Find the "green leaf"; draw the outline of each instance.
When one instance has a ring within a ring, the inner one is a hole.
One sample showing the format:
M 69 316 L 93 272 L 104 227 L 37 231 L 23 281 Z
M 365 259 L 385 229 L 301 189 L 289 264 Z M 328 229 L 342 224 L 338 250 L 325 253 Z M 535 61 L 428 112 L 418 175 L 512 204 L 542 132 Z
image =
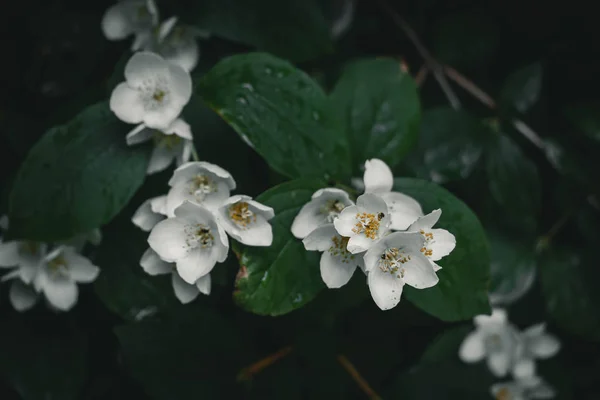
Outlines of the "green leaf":
M 514 218 L 520 220 L 519 225 L 527 229 L 531 232 L 535 231 L 538 216 L 541 205 L 541 184 L 537 166 L 527 158 L 516 143 L 506 135 L 498 133 L 493 135 L 486 152 L 486 167 L 488 185 L 492 196 L 505 213 L 509 213 Z
M 420 103 L 416 86 L 410 75 L 402 71 L 398 62 L 390 59 L 374 59 L 372 60 L 362 60 L 352 63 L 345 68 L 331 95 L 332 102 L 349 138 L 351 149 L 353 166 L 362 165 L 367 158 L 380 158 L 393 167 L 398 164 L 416 143 L 420 119 Z
M 505 305 L 513 303 L 525 295 L 529 290 L 533 284 L 536 274 L 536 265 L 533 245 L 528 246 L 521 241 L 498 233 L 488 234 L 491 247 L 491 272 L 490 301 L 494 304 L 501 304 Z
M 395 180 L 394 190 L 411 196 L 421 203 L 425 213 L 441 207 L 442 215 L 435 227 L 445 229 L 456 236 L 456 247 L 451 254 L 437 263 L 444 268 L 438 272 L 439 284 L 429 289 L 418 290 L 411 287 L 405 287 L 404 294 L 407 299 L 426 312 L 445 321 L 455 321 L 469 319 L 477 315 L 491 312 L 488 300 L 487 289 L 489 282 L 489 270 L 490 262 L 489 247 L 484 230 L 475 214 L 460 200 L 445 189 L 433 183 L 417 179 L 404 178 Z
M 457 360 L 460 346 L 470 331 L 474 330 L 474 327 L 467 325 L 463 325 L 447 329 L 438 335 L 429 345 L 420 360 L 420 364 L 435 364 L 439 362 L 443 362 L 449 360 Z
M 574 105 L 569 107 L 565 110 L 565 114 L 569 121 L 590 138 L 599 142 L 600 142 L 600 102 L 592 102 L 594 103 L 589 103 Z
M 600 296 L 596 288 L 600 274 L 596 268 L 595 257 L 591 254 L 568 248 L 560 249 L 550 249 L 549 252 L 543 255 L 539 263 L 540 267 L 538 271 L 546 304 L 547 311 L 551 319 L 564 330 L 587 339 L 600 340 L 600 316 L 598 312 L 600 305 Z
M 312 176 L 317 177 L 349 177 L 350 170 L 348 143 L 331 109 L 328 98 L 320 87 L 310 77 L 287 62 L 265 53 L 251 53 L 232 56 L 221 61 L 196 84 L 195 91 L 253 147 L 275 171 L 292 178 Z
M 524 67 L 516 71 L 509 76 L 504 83 L 503 87 L 500 94 L 500 103 L 502 107 L 516 109 L 519 113 L 524 113 L 530 109 L 539 99 L 541 91 L 543 74 L 542 66 L 539 62 Z
M 285 314 L 303 306 L 313 299 L 324 287 L 320 274 L 319 265 L 320 253 L 306 251 L 301 241 L 293 236 L 290 230 L 293 221 L 301 207 L 310 200 L 313 193 L 326 186 L 322 181 L 302 179 L 284 183 L 265 192 L 255 199 L 260 202 L 274 208 L 275 216 L 271 221 L 274 239 L 272 245 L 265 248 L 247 247 L 234 243 L 234 248 L 239 259 L 241 267 L 236 284 L 237 289 L 233 295 L 240 307 L 258 314 L 275 316 Z
M 269 52 L 294 61 L 305 61 L 332 50 L 333 46 L 328 23 L 321 10 L 314 0 L 290 0 L 283 2 L 276 0 L 254 0 L 250 2 L 243 0 L 215 0 L 195 1 L 189 0 L 180 2 L 179 13 L 182 19 L 197 28 L 208 31 L 217 36 L 230 40 L 253 46 L 263 51 Z
M 448 107 L 439 107 L 423 112 L 418 150 L 408 160 L 408 164 L 416 170 L 419 177 L 427 178 L 439 183 L 443 183 L 467 178 L 476 166 L 483 151 L 483 147 L 490 134 L 487 128 L 478 120 L 466 112 L 462 111 L 456 111 Z
M 9 204 L 9 214 L 12 236 L 43 241 L 57 241 L 97 228 L 111 220 L 128 202 L 144 180 L 149 153 L 146 146 L 127 147 L 124 136 L 132 127 L 121 122 L 109 111 L 107 103 L 99 103 L 86 109 L 65 125 L 51 128 L 33 148 L 19 170 L 12 189 Z

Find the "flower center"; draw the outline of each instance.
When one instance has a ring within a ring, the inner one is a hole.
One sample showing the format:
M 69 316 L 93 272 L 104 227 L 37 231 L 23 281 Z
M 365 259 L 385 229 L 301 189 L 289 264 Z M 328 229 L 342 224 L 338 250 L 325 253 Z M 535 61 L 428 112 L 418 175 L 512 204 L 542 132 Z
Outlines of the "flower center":
M 405 273 L 404 264 L 411 260 L 411 256 L 407 254 L 403 251 L 397 248 L 389 248 L 382 253 L 380 259 L 379 263 L 379 267 L 381 271 L 389 273 L 392 275 L 396 275 L 397 278 L 403 278 Z
M 182 138 L 175 134 L 167 135 L 157 130 L 154 136 L 154 142 L 155 146 L 164 147 L 171 150 L 175 149 L 181 142 Z
M 349 263 L 355 259 L 355 255 L 351 254 L 347 249 L 348 242 L 350 237 L 344 237 L 337 235 L 332 237 L 332 246 L 328 250 L 331 255 L 339 257 L 343 263 Z
M 59 274 L 63 274 L 67 272 L 68 268 L 68 264 L 64 257 L 62 255 L 58 255 L 58 256 L 47 262 L 48 269 L 51 273 L 55 275 Z
M 239 226 L 243 228 L 247 228 L 251 223 L 256 222 L 257 217 L 249 208 L 248 202 L 239 202 L 229 207 L 229 218 L 233 221 Z
M 32 255 L 36 255 L 38 254 L 40 249 L 40 245 L 38 243 L 29 241 L 24 241 L 19 244 L 19 248 L 20 252 Z
M 374 240 L 377 239 L 381 219 L 385 216 L 383 213 L 376 214 L 363 212 L 361 213 L 357 213 L 355 217 L 357 220 L 357 222 L 351 231 L 358 234 L 364 233 L 367 238 Z
M 186 239 L 186 243 L 191 249 L 195 248 L 200 247 L 204 249 L 212 247 L 214 241 L 214 237 L 209 227 L 203 224 L 187 225 L 185 229 Z
M 214 181 L 205 175 L 198 175 L 192 179 L 190 185 L 189 193 L 194 196 L 196 200 L 200 202 L 204 200 L 206 196 L 212 193 L 217 192 L 217 186 Z
M 424 230 L 420 230 L 420 232 L 425 239 L 425 243 L 424 246 L 420 250 L 424 255 L 428 257 L 432 257 L 432 255 L 433 251 L 428 247 L 435 242 L 433 233 L 429 232 L 425 232 Z
M 328 200 L 324 206 L 321 209 L 322 214 L 326 215 L 327 221 L 328 223 L 332 223 L 333 221 L 345 207 L 345 206 L 341 201 L 337 200 Z
M 492 334 L 485 337 L 484 342 L 486 349 L 490 352 L 495 352 L 500 351 L 502 350 L 504 346 L 503 345 L 502 340 L 499 334 Z
M 509 391 L 506 387 L 504 387 L 499 390 L 496 395 L 496 400 L 511 400 L 512 398 L 512 396 Z
M 169 82 L 167 77 L 160 74 L 145 78 L 141 85 L 140 89 L 143 102 L 146 110 L 156 110 L 164 106 L 169 103 L 170 94 L 169 87 Z

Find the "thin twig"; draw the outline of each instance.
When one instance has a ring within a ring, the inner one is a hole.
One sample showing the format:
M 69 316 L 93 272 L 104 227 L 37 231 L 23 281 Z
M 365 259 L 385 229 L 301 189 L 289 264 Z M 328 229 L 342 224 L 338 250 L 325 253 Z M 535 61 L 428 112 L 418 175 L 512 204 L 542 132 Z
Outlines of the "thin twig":
M 453 68 L 449 66 L 445 65 L 444 68 L 444 72 L 456 83 L 484 104 L 488 106 L 489 108 L 494 109 L 496 108 L 496 102 L 486 93 L 477 86 L 471 81 Z
M 416 84 L 418 87 L 422 86 L 422 85 L 427 77 L 429 72 L 429 70 L 426 65 L 427 64 L 423 64 L 417 73 L 414 79 Z
M 289 354 L 292 350 L 292 346 L 288 346 L 272 354 L 241 370 L 237 377 L 237 381 L 249 380 L 255 375 L 260 372 L 265 368 L 275 363 L 275 362 Z
M 451 87 L 444 74 L 440 64 L 422 43 L 420 39 L 416 33 L 404 19 L 384 0 L 379 0 L 380 4 L 393 20 L 395 24 L 402 29 L 416 48 L 419 53 L 424 60 L 438 82 L 442 90 L 446 96 L 449 102 L 454 109 L 461 109 L 461 103 Z
M 338 355 L 337 359 L 344 368 L 351 376 L 361 389 L 368 397 L 371 400 L 381 400 L 381 397 L 372 389 L 368 383 L 360 374 L 351 362 L 343 355 Z

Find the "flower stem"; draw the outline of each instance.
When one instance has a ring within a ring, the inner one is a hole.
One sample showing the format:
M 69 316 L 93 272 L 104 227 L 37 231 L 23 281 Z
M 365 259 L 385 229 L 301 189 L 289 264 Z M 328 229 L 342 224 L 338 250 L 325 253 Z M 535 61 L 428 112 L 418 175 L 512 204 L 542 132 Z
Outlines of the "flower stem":
M 243 381 L 251 379 L 255 375 L 262 371 L 265 368 L 275 363 L 275 362 L 289 354 L 292 350 L 292 346 L 288 346 L 264 358 L 241 370 L 237 377 L 237 381 Z
M 340 354 L 337 358 L 339 362 L 342 366 L 351 376 L 361 389 L 368 397 L 371 400 L 381 400 L 381 397 L 375 392 L 364 378 L 360 374 L 351 362 L 345 356 Z
M 192 144 L 191 153 L 192 157 L 194 161 L 200 161 L 197 150 L 196 149 L 194 144 Z

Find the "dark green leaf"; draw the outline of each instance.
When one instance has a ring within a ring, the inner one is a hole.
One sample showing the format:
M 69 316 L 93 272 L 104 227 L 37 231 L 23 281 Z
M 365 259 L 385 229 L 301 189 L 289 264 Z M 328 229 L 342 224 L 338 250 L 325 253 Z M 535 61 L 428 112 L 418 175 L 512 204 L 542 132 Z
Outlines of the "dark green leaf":
M 348 143 L 331 109 L 328 98 L 323 91 L 310 77 L 287 62 L 263 53 L 250 53 L 230 57 L 218 63 L 196 86 L 195 91 L 220 115 L 278 172 L 292 178 L 312 176 L 317 177 L 349 177 L 350 170 Z
M 420 364 L 433 364 L 450 360 L 458 360 L 458 354 L 460 346 L 470 331 L 474 330 L 474 327 L 467 325 L 463 325 L 456 327 L 447 329 L 438 335 L 429 345 L 427 349 L 420 359 Z
M 493 197 L 505 213 L 509 213 L 514 218 L 519 219 L 520 226 L 531 231 L 535 231 L 538 216 L 541 205 L 541 185 L 537 166 L 525 156 L 519 147 L 507 136 L 499 133 L 494 135 L 486 151 L 486 167 L 489 188 Z
M 208 31 L 217 36 L 230 40 L 246 44 L 294 61 L 303 61 L 311 59 L 323 53 L 330 52 L 333 47 L 328 24 L 321 10 L 313 0 L 289 0 L 284 2 L 277 0 L 255 0 L 251 2 L 244 0 L 216 0 L 194 1 L 180 1 L 180 14 L 182 19 L 197 28 Z
M 390 59 L 359 60 L 346 67 L 331 96 L 335 109 L 344 125 L 344 130 L 349 135 L 353 166 L 362 165 L 367 158 L 380 158 L 393 167 L 399 163 L 415 144 L 417 139 L 420 119 L 420 104 L 416 86 L 410 75 L 402 71 L 398 62 Z
M 144 180 L 149 153 L 144 145 L 131 148 L 126 145 L 124 136 L 132 127 L 121 122 L 109 111 L 107 103 L 100 103 L 86 109 L 66 125 L 53 128 L 33 147 L 17 174 L 10 198 L 9 215 L 13 236 L 32 240 L 53 241 L 64 239 L 97 228 L 111 220 L 127 203 Z
M 593 103 L 588 103 L 571 106 L 565 110 L 565 114 L 572 124 L 576 126 L 579 130 L 592 139 L 600 142 L 600 102 L 595 102 Z
M 516 109 L 519 113 L 524 113 L 532 107 L 538 100 L 540 96 L 542 84 L 543 72 L 541 63 L 534 63 L 516 71 L 507 78 L 503 86 L 500 96 L 500 102 L 503 107 Z
M 319 269 L 320 253 L 306 251 L 301 240 L 295 238 L 290 231 L 291 224 L 302 206 L 309 201 L 314 192 L 326 185 L 318 180 L 296 180 L 281 184 L 258 196 L 256 200 L 274 208 L 275 216 L 271 221 L 274 239 L 272 245 L 266 248 L 235 246 L 241 266 L 236 283 L 237 289 L 234 296 L 239 305 L 249 311 L 263 315 L 281 315 L 303 306 L 310 301 L 324 288 Z
M 479 160 L 483 150 L 483 146 L 490 133 L 482 123 L 469 114 L 463 111 L 456 111 L 448 107 L 441 107 L 428 110 L 423 113 L 418 150 L 408 160 L 410 166 L 416 170 L 419 177 L 427 178 L 439 183 L 465 179 L 469 176 Z
M 419 290 L 407 286 L 404 290 L 404 295 L 419 308 L 436 317 L 446 321 L 455 321 L 469 319 L 477 315 L 490 313 L 487 291 L 489 281 L 490 255 L 486 235 L 476 215 L 460 200 L 443 188 L 433 183 L 416 179 L 395 179 L 394 190 L 407 194 L 420 202 L 426 213 L 438 208 L 442 209 L 442 215 L 436 226 L 447 230 L 456 236 L 456 247 L 452 253 L 437 263 L 444 268 L 438 272 L 439 283 L 432 288 Z

